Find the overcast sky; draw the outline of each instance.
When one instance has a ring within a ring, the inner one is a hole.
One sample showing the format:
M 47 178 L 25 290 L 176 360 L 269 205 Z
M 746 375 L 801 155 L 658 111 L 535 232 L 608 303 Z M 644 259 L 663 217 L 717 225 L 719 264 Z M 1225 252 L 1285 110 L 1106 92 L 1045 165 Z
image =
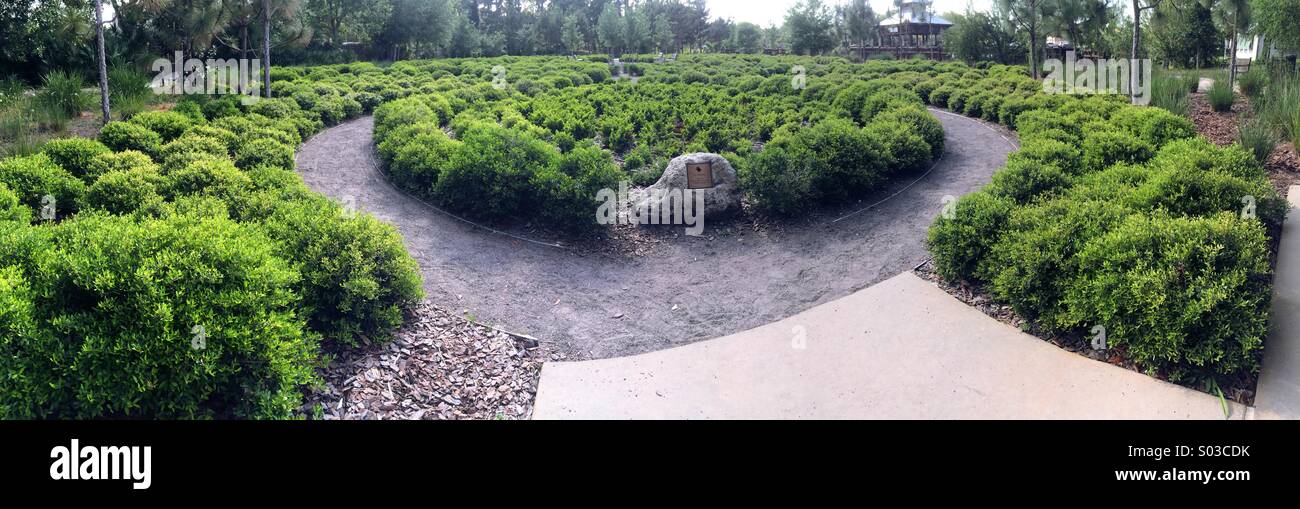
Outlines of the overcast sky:
M 716 17 L 731 18 L 738 22 L 745 21 L 755 23 L 765 27 L 771 24 L 782 25 L 785 14 L 797 0 L 707 0 L 711 16 Z M 935 13 L 954 12 L 963 12 L 967 6 L 968 0 L 934 0 L 933 4 Z M 868 0 L 878 15 L 889 9 L 894 3 L 890 0 Z M 970 0 L 976 10 L 990 10 L 994 0 Z M 822 0 L 828 5 L 835 5 L 842 0 Z

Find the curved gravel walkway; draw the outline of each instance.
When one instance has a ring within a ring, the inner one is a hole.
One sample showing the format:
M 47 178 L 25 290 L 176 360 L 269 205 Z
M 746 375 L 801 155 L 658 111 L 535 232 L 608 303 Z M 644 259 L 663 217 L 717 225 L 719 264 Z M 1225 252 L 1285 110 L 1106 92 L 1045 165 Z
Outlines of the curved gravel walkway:
M 606 358 L 647 352 L 726 335 L 774 322 L 908 271 L 929 258 L 924 243 L 928 227 L 944 206 L 944 196 L 961 196 L 986 184 L 1014 146 L 1004 131 L 972 119 L 934 110 L 947 132 L 947 152 L 928 174 L 918 180 L 907 177 L 861 202 L 863 206 L 885 200 L 877 206 L 834 222 L 835 216 L 807 227 L 791 228 L 770 235 L 682 236 L 654 245 L 652 254 L 634 258 L 584 254 L 526 242 L 483 230 L 434 211 L 426 205 L 395 190 L 378 171 L 371 138 L 373 120 L 367 116 L 324 131 L 303 144 L 297 156 L 298 170 L 312 189 L 369 212 L 399 228 L 413 257 L 420 263 L 429 299 L 444 307 L 465 311 L 481 321 L 535 337 L 571 359 Z

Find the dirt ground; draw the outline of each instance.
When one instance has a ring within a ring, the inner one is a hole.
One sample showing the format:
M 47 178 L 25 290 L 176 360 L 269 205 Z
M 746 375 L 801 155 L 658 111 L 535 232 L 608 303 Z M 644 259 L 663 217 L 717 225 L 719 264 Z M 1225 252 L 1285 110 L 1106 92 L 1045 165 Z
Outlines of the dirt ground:
M 1252 115 L 1252 108 L 1247 97 L 1239 96 L 1229 112 L 1214 112 L 1205 93 L 1198 93 L 1189 95 L 1190 109 L 1189 113 L 1199 133 L 1219 146 L 1228 146 L 1239 141 L 1239 124 Z M 1270 180 L 1281 195 L 1285 197 L 1291 185 L 1300 184 L 1300 158 L 1295 147 L 1290 142 L 1279 142 L 1265 164 Z
M 360 118 L 320 133 L 302 146 L 297 157 L 298 170 L 311 188 L 370 213 L 400 228 L 409 251 L 420 264 L 429 299 L 437 305 L 511 331 L 534 336 L 549 350 L 572 359 L 606 358 L 653 351 L 734 333 L 778 320 L 846 295 L 915 267 L 929 258 L 924 242 L 929 224 L 942 211 L 945 196 L 961 196 L 985 185 L 1015 145 L 1005 131 L 971 119 L 936 111 L 947 133 L 947 151 L 928 174 L 902 178 L 858 203 L 777 228 L 754 229 L 740 221 L 707 225 L 701 238 L 663 231 L 652 246 L 633 255 L 561 248 L 528 241 L 527 231 L 507 235 L 462 222 L 396 190 L 379 173 L 372 142 L 372 118 Z M 877 206 L 835 221 L 872 203 Z

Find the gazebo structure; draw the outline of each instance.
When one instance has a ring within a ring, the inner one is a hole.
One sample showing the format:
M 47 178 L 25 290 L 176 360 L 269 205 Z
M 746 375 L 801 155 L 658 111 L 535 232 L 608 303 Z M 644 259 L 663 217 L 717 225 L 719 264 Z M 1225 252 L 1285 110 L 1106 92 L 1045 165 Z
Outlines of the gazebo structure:
M 933 14 L 931 10 L 930 2 L 926 0 L 916 0 L 903 3 L 899 12 L 893 14 L 879 24 L 875 41 L 851 48 L 854 56 L 860 59 L 866 59 L 873 56 L 886 54 L 899 59 L 912 58 L 918 56 L 938 60 L 945 60 L 949 58 L 942 45 L 942 33 L 953 26 L 952 22 Z

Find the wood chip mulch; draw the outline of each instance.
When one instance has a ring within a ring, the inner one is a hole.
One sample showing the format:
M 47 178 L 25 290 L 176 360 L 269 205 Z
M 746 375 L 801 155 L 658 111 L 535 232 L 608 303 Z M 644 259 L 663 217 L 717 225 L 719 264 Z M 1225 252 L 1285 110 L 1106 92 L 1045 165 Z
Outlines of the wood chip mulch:
M 304 412 L 328 420 L 346 419 L 445 420 L 530 419 L 542 363 L 548 358 L 534 339 L 511 334 L 465 319 L 426 301 L 417 307 L 395 339 L 387 345 L 370 347 L 336 358 L 323 372 L 325 384 L 309 395 Z M 562 354 L 553 354 L 550 360 L 562 360 Z
M 1253 109 L 1246 97 L 1240 95 L 1229 112 L 1215 112 L 1210 105 L 1206 94 L 1198 93 L 1189 95 L 1190 107 L 1190 115 L 1199 133 L 1219 146 L 1228 146 L 1239 141 L 1239 123 L 1249 117 Z M 1300 159 L 1297 155 L 1296 148 L 1290 143 L 1281 143 L 1275 149 L 1265 165 L 1274 186 L 1282 197 L 1286 197 L 1289 187 L 1300 183 Z
M 1124 351 L 1118 348 L 1099 350 L 1092 348 L 1088 337 L 1081 334 L 1060 334 L 1046 330 L 1018 314 L 1008 305 L 995 301 L 986 288 L 964 282 L 948 281 L 934 271 L 933 261 L 927 261 L 913 271 L 915 275 L 933 284 L 964 303 L 979 310 L 988 316 L 1068 351 L 1096 360 L 1204 392 L 1210 392 L 1204 383 L 1188 383 L 1169 380 L 1165 373 L 1149 373 L 1127 358 Z M 1252 406 L 1257 376 L 1249 376 L 1238 379 L 1221 379 L 1217 381 L 1226 399 Z
M 1189 96 L 1189 113 L 1199 133 L 1207 138 L 1218 146 L 1225 147 L 1237 142 L 1239 137 L 1239 120 L 1249 115 L 1251 108 L 1246 98 L 1239 96 L 1229 112 L 1215 112 L 1210 105 L 1206 93 L 1194 93 Z
M 1290 186 L 1300 184 L 1300 158 L 1294 145 L 1290 143 L 1286 143 L 1277 145 L 1266 164 L 1272 183 L 1282 197 L 1286 198 Z

